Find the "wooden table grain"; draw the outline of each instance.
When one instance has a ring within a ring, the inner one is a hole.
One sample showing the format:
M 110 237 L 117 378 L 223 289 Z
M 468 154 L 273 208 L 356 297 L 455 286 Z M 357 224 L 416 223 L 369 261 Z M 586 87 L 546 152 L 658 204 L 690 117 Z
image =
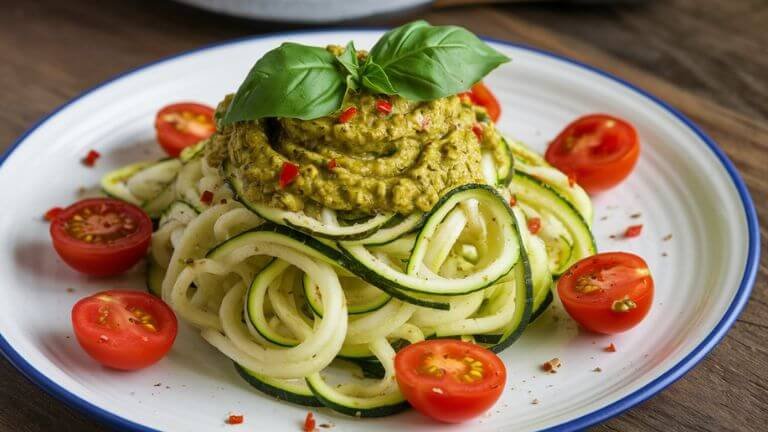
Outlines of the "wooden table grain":
M 478 33 L 515 42 L 522 42 L 576 58 L 614 73 L 658 95 L 686 113 L 719 143 L 741 172 L 754 198 L 761 218 L 761 249 L 768 249 L 768 59 L 768 2 L 761 0 L 655 0 L 633 5 L 568 6 L 564 5 L 501 5 L 416 11 L 407 15 L 366 21 L 362 24 L 394 25 L 419 16 L 438 24 L 461 24 Z M 37 120 L 80 92 L 118 73 L 159 58 L 210 43 L 253 34 L 299 28 L 295 26 L 260 23 L 214 15 L 166 1 L 103 0 L 99 2 L 42 0 L 34 2 L 4 2 L 0 21 L 0 147 L 6 147 Z M 760 431 L 768 429 L 768 252 L 763 254 L 751 300 L 728 335 L 694 370 L 655 397 L 594 429 L 601 431 Z M 5 360 L 0 360 L 0 430 L 27 431 L 97 431 L 105 427 L 60 403 L 29 382 Z

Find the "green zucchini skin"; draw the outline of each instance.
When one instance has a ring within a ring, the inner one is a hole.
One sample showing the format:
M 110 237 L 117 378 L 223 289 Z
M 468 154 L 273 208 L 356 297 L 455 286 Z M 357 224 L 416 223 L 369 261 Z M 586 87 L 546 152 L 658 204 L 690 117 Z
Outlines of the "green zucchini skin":
M 543 314 L 551 304 L 554 298 L 552 291 L 550 290 L 547 294 L 545 298 L 539 306 L 535 309 L 531 315 L 530 320 L 531 324 L 533 322 Z
M 307 378 L 307 383 L 312 390 L 316 397 L 323 405 L 340 413 L 350 416 L 364 418 L 383 417 L 392 415 L 401 412 L 410 408 L 410 404 L 405 400 L 389 405 L 382 405 L 363 408 L 359 407 L 350 407 L 336 402 L 326 396 L 313 385 L 311 379 Z
M 261 392 L 277 399 L 309 407 L 320 407 L 324 405 L 313 395 L 307 395 L 295 393 L 286 390 L 269 384 L 259 379 L 237 363 L 233 362 L 236 371 L 242 378 L 252 386 Z
M 503 145 L 505 154 L 508 159 L 508 168 L 504 171 L 500 169 L 498 174 L 498 183 L 500 187 L 507 187 L 511 183 L 515 173 L 515 166 L 514 162 L 515 160 L 513 151 L 510 145 L 506 139 L 502 137 L 501 141 L 501 145 Z
M 533 307 L 533 284 L 532 273 L 527 253 L 525 249 L 522 236 L 520 232 L 520 228 L 517 223 L 517 219 L 513 217 L 513 221 L 520 251 L 520 258 L 517 265 L 512 269 L 515 273 L 517 296 L 523 296 L 525 300 L 523 304 L 523 309 L 518 316 L 517 312 L 512 326 L 505 331 L 497 342 L 489 348 L 495 353 L 499 353 L 513 344 L 522 334 L 529 323 Z
M 572 203 L 565 198 L 556 190 L 547 184 L 540 181 L 534 177 L 522 172 L 518 171 L 514 176 L 510 189 L 519 200 L 534 208 L 540 208 L 542 201 L 552 206 L 548 209 L 558 217 L 563 225 L 570 233 L 573 239 L 572 251 L 569 257 L 569 261 L 561 265 L 562 269 L 567 269 L 577 261 L 597 253 L 597 248 L 595 240 L 589 225 L 580 212 L 576 209 Z M 556 279 L 560 274 L 552 274 Z M 531 201 L 539 200 L 538 204 Z
M 333 262 L 371 284 L 384 291 L 391 296 L 410 303 L 435 309 L 448 310 L 450 307 L 449 303 L 416 298 L 398 289 L 398 285 L 393 284 L 350 258 L 338 250 L 323 243 L 314 238 L 303 233 L 284 226 L 268 222 L 225 241 L 211 249 L 206 256 L 213 257 L 220 250 L 233 242 L 238 241 L 255 232 L 271 232 L 282 235 L 295 242 L 297 248 L 309 248 L 325 256 L 329 262 Z

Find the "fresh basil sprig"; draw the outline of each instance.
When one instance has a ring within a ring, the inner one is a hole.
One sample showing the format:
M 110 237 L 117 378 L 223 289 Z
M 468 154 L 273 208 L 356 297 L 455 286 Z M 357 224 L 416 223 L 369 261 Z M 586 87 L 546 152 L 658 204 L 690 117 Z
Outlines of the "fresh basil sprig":
M 424 21 L 416 21 L 389 31 L 378 41 L 362 64 L 353 43 L 349 42 L 341 56 L 335 57 L 323 48 L 286 43 L 269 52 L 256 63 L 235 95 L 223 119 L 223 124 L 269 117 L 287 117 L 308 120 L 329 115 L 339 110 L 347 93 L 364 88 L 377 94 L 398 95 L 410 100 L 421 101 L 433 100 L 467 90 L 491 71 L 509 59 L 463 28 L 454 26 L 432 26 Z
M 266 117 L 287 117 L 307 120 L 325 116 L 335 111 L 341 106 L 347 87 L 346 73 L 341 70 L 335 57 L 324 48 L 307 46 L 294 43 L 286 43 L 269 52 L 257 61 L 236 93 L 223 119 L 223 124 L 230 124 L 238 121 L 253 120 Z
M 488 45 L 466 29 L 455 26 L 432 26 L 424 21 L 415 21 L 387 32 L 370 51 L 369 58 L 372 64 L 378 65 L 392 84 L 397 94 L 407 99 L 419 101 L 435 99 L 455 94 L 466 90 L 498 66 L 510 60 Z

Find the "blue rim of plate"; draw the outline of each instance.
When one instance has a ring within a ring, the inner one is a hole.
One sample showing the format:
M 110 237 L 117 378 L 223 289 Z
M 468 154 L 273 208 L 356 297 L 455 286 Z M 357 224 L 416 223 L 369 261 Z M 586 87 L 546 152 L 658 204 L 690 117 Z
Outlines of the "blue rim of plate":
M 648 92 L 629 82 L 603 70 L 564 56 L 523 44 L 485 37 L 484 40 L 515 48 L 529 51 L 579 67 L 616 82 L 655 103 L 687 126 L 708 146 L 726 170 L 738 192 L 744 209 L 749 239 L 747 260 L 741 282 L 733 300 L 722 318 L 705 339 L 677 364 L 646 385 L 621 399 L 592 412 L 552 427 L 545 430 L 561 432 L 581 430 L 615 416 L 650 398 L 679 379 L 695 366 L 716 346 L 736 320 L 748 300 L 756 278 L 760 252 L 760 237 L 756 209 L 746 186 L 733 164 L 715 142 L 692 121 L 675 108 Z M 46 376 L 25 360 L 0 333 L 0 351 L 21 373 L 45 391 L 70 406 L 112 428 L 131 431 L 154 431 L 156 430 L 134 422 L 99 407 L 75 395 Z M 119 74 L 81 93 L 42 118 L 16 140 L 0 158 L 0 167 L 13 151 L 33 132 L 65 108 L 104 86 L 155 65 L 215 48 L 261 39 L 341 31 L 364 32 L 379 32 L 388 30 L 384 28 L 328 28 L 324 29 L 283 32 L 245 37 L 206 45 L 154 61 Z

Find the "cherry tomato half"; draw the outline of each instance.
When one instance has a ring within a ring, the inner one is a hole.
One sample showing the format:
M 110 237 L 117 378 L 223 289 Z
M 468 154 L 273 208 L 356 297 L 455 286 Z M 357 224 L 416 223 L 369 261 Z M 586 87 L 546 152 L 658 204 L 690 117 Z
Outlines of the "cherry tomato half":
M 139 208 L 133 205 L 119 200 L 103 198 L 96 198 L 79 201 L 56 214 L 51 223 L 50 232 L 54 248 L 62 259 L 70 266 L 80 272 L 95 276 L 107 276 L 121 273 L 129 269 L 145 256 L 150 243 L 152 231 L 152 223 L 149 217 Z
M 411 405 L 420 412 L 432 418 L 443 422 L 456 423 L 478 416 L 490 408 L 498 399 L 502 393 L 506 379 L 506 369 L 501 359 L 492 352 L 478 345 L 451 339 L 437 339 L 417 343 L 407 346 L 398 352 L 395 358 L 396 378 L 402 393 Z
M 163 108 L 157 113 L 155 123 L 158 142 L 170 156 L 177 157 L 183 149 L 211 136 L 215 131 L 215 124 L 213 119 L 214 109 L 208 106 L 196 103 L 185 102 L 169 105 Z
M 72 311 L 72 323 L 76 337 L 80 345 L 90 356 L 103 365 L 119 370 L 136 370 L 150 365 L 161 359 L 170 349 L 177 335 L 177 320 L 172 310 L 159 298 L 144 292 L 121 290 L 109 290 L 82 299 L 75 304 Z
M 598 333 L 611 334 L 626 331 L 638 324 L 647 314 L 653 301 L 654 285 L 648 266 L 642 258 L 633 254 L 621 252 L 607 252 L 588 257 L 574 264 L 561 276 L 557 283 L 558 294 L 566 310 L 572 318 L 585 328 Z
M 573 178 L 590 193 L 594 193 L 611 188 L 619 183 L 629 175 L 638 160 L 640 147 L 636 131 L 630 123 L 612 116 L 601 114 L 594 114 L 577 119 L 566 127 L 550 144 L 545 154 L 545 159 L 551 164 Z
M 493 122 L 497 122 L 501 114 L 501 108 L 500 104 L 495 96 L 481 81 L 473 85 L 469 94 L 473 103 L 484 107 Z

